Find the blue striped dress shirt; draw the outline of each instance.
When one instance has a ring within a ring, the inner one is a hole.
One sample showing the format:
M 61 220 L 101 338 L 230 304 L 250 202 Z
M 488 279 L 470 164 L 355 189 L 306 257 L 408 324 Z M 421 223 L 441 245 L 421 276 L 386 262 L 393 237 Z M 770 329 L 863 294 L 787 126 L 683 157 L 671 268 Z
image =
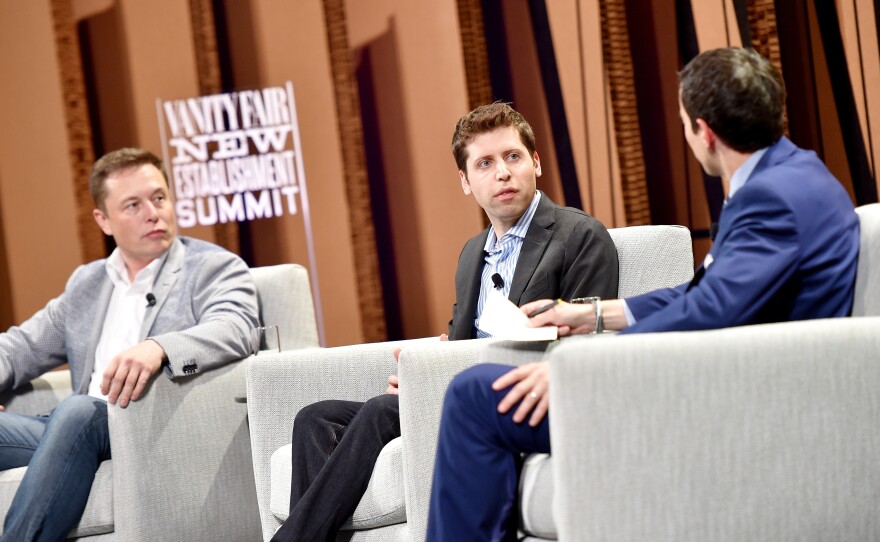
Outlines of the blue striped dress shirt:
M 541 195 L 541 191 L 537 191 L 530 205 L 514 226 L 503 235 L 501 239 L 497 239 L 494 228 L 490 228 L 484 248 L 485 256 L 485 263 L 482 270 L 480 294 L 474 324 L 477 331 L 476 338 L 484 338 L 492 336 L 481 330 L 477 324 L 487 301 L 488 294 L 495 286 L 491 278 L 496 273 L 500 274 L 504 284 L 499 290 L 505 297 L 509 296 L 514 274 L 524 239 L 539 203 Z

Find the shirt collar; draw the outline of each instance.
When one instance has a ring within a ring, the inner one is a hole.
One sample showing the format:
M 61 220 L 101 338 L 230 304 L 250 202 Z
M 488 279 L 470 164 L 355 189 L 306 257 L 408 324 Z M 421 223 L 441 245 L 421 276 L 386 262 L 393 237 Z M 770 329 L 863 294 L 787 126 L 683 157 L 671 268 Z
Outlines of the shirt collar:
M 130 282 L 126 266 L 119 248 L 117 247 L 105 261 L 105 267 L 109 277 L 115 286 L 123 285 L 130 286 L 133 284 L 143 284 L 148 288 L 153 285 L 155 278 L 168 255 L 168 251 L 152 261 L 145 267 L 139 271 L 135 277 L 134 283 Z
M 529 206 L 514 226 L 503 235 L 502 239 L 508 236 L 516 237 L 524 239 L 541 198 L 541 192 L 537 190 Z M 498 240 L 495 233 L 494 228 L 490 227 L 486 242 L 484 246 L 484 251 L 489 252 L 493 250 Z
M 731 199 L 734 195 L 748 180 L 760 160 L 770 147 L 765 147 L 752 153 L 740 167 L 735 171 L 730 180 L 729 192 L 727 196 L 727 200 Z

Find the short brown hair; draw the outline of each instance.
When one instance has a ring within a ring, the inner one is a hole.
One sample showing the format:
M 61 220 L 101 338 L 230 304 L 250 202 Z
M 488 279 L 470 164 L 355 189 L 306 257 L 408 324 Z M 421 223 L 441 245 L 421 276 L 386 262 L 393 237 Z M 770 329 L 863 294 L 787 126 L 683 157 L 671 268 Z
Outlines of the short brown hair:
M 160 171 L 168 186 L 168 178 L 161 159 L 151 152 L 140 148 L 122 148 L 106 154 L 94 163 L 89 181 L 89 189 L 95 204 L 98 208 L 105 210 L 104 206 L 106 195 L 106 180 L 115 173 L 147 164 L 155 166 Z
M 495 102 L 495 103 L 479 106 L 458 120 L 452 139 L 452 150 L 458 169 L 466 174 L 467 170 L 466 162 L 468 158 L 466 148 L 476 137 L 482 134 L 499 128 L 510 127 L 516 128 L 524 145 L 529 153 L 530 157 L 534 156 L 536 149 L 534 132 L 523 116 L 512 108 L 509 103 Z
M 704 52 L 688 63 L 679 75 L 682 105 L 690 118 L 693 130 L 697 130 L 696 120 L 702 118 L 727 145 L 740 152 L 752 152 L 773 144 L 783 135 L 785 90 L 781 74 L 770 62 L 752 49 L 734 48 L 723 48 Z

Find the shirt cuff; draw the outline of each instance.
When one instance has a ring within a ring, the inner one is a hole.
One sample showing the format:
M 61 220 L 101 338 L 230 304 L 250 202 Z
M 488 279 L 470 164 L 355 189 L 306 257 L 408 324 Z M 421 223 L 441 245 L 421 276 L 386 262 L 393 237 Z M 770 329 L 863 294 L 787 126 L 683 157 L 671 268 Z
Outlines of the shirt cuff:
M 630 309 L 625 299 L 620 299 L 620 300 L 628 326 L 632 326 L 636 323 L 636 319 Z

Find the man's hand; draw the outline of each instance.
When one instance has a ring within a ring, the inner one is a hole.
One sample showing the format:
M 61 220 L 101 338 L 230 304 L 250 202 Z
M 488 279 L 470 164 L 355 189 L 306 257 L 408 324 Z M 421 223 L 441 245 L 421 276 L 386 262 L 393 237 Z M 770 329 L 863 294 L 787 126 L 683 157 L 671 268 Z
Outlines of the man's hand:
M 399 395 L 399 382 L 397 374 L 393 374 L 388 377 L 388 386 L 385 393 L 388 394 Z
M 393 374 L 389 376 L 388 381 L 389 385 L 386 389 L 386 394 L 390 394 L 399 395 L 399 387 L 398 389 L 399 382 L 397 374 Z M 399 356 L 401 352 L 401 348 L 395 348 L 393 351 L 393 355 L 396 363 L 399 359 Z
M 511 419 L 516 423 L 521 423 L 531 411 L 532 412 L 528 424 L 534 428 L 542 421 L 549 409 L 549 362 L 543 361 L 517 367 L 495 380 L 492 385 L 493 390 L 498 391 L 513 386 L 507 394 L 498 405 L 498 413 L 505 414 L 518 402 L 522 401 Z
M 386 394 L 390 394 L 399 395 L 399 379 L 397 374 L 393 374 L 388 377 L 388 386 L 385 392 Z M 395 348 L 393 351 L 393 355 L 396 362 L 399 361 L 399 356 L 401 352 L 401 348 Z M 448 341 L 447 334 L 444 333 L 439 336 L 439 341 Z
M 558 326 L 559 336 L 566 336 L 572 334 L 582 334 L 589 333 L 595 329 L 595 320 L 592 305 L 588 304 L 583 305 L 561 302 L 552 308 L 534 317 L 529 319 L 529 327 L 539 327 L 551 325 Z M 527 315 L 551 302 L 548 298 L 524 304 L 520 309 Z
M 103 374 L 101 392 L 107 395 L 109 403 L 114 404 L 118 403 L 121 408 L 127 407 L 129 402 L 139 399 L 151 377 L 159 371 L 165 352 L 159 344 L 152 340 L 146 340 L 118 354 L 111 360 Z

